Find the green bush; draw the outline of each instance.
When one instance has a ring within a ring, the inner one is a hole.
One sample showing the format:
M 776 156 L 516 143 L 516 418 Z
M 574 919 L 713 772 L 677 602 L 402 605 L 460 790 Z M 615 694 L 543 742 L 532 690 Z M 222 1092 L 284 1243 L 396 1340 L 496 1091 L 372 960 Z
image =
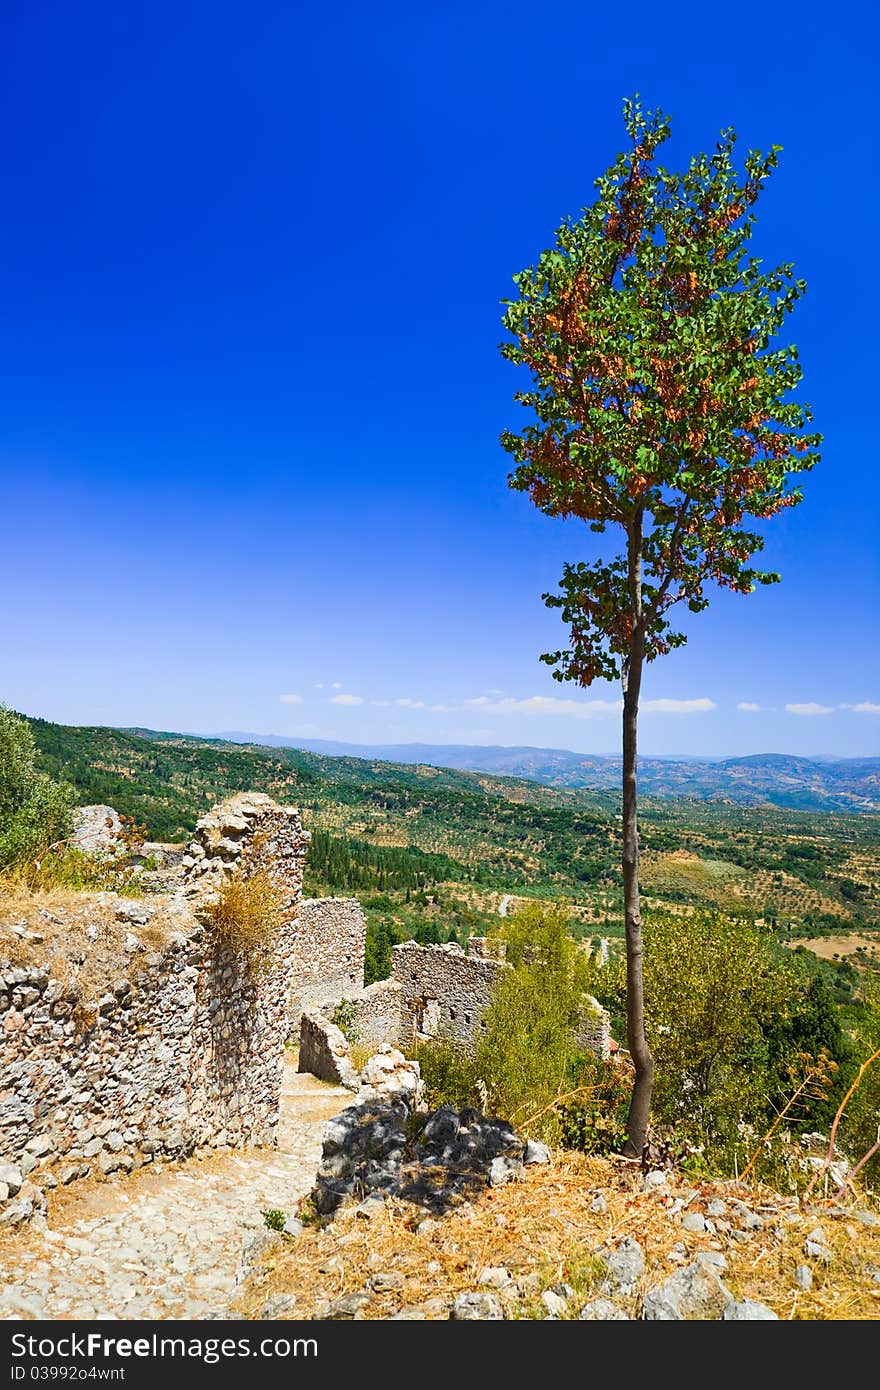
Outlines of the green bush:
M 53 844 L 70 833 L 75 794 L 71 787 L 53 780 L 35 770 L 36 747 L 29 723 L 4 706 L 0 706 L 0 870 L 14 869 L 38 858 Z
M 734 1151 L 742 1158 L 744 1130 L 761 1136 L 816 1058 L 823 1054 L 832 1062 L 832 1074 L 846 1050 L 833 1005 L 816 971 L 779 953 L 772 930 L 747 919 L 696 911 L 683 916 L 653 910 L 645 920 L 645 989 L 648 1039 L 656 1060 L 654 1119 L 672 1124 L 677 1134 L 703 1147 L 715 1162 L 732 1161 Z M 828 1095 L 822 1088 L 811 1088 L 787 1118 L 787 1128 L 809 1127 L 827 1116 Z
M 576 1037 L 585 993 L 594 981 L 594 969 L 568 933 L 568 913 L 563 905 L 528 904 L 496 926 L 492 935 L 506 944 L 506 957 L 512 968 L 500 976 L 483 1022 L 485 1027 L 472 1054 L 445 1037 L 424 1044 L 418 1053 L 431 1105 L 447 1101 L 457 1106 L 476 1105 L 515 1124 L 527 1124 L 530 1135 L 560 1142 L 564 1132 L 580 1145 L 573 1108 L 567 1118 L 560 1098 L 594 1083 L 593 1060 L 583 1057 Z M 593 1125 L 580 1124 L 583 1139 L 600 1129 L 598 1119 Z

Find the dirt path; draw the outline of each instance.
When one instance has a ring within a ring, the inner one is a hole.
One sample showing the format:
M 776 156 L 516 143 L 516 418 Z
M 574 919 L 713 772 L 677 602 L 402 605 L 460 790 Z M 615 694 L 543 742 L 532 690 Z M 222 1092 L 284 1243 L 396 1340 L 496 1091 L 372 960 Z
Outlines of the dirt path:
M 350 1092 L 324 1084 L 286 1066 L 278 1149 L 245 1151 L 156 1168 L 150 1165 L 130 1176 L 92 1185 L 78 1194 L 74 1187 L 57 1198 L 47 1231 L 23 1227 L 5 1237 L 0 1245 L 0 1318 L 109 1318 L 199 1319 L 225 1316 L 236 1295 L 243 1248 L 249 1238 L 265 1229 L 261 1212 L 272 1207 L 292 1214 L 298 1199 L 310 1190 L 319 1160 L 324 1122 L 351 1101 Z

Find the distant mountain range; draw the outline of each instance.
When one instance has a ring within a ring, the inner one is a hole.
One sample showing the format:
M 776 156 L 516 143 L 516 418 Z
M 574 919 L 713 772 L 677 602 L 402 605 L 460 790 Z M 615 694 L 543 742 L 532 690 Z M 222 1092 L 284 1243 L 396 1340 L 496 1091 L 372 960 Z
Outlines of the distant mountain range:
M 772 805 L 796 810 L 867 812 L 880 812 L 880 758 L 815 759 L 779 754 L 763 754 L 710 760 L 648 757 L 639 760 L 640 792 L 648 796 L 722 801 L 743 806 Z M 212 736 L 219 740 L 261 747 L 291 747 L 327 756 L 433 766 L 523 778 L 554 787 L 615 791 L 620 784 L 621 758 L 588 755 L 567 750 L 522 746 L 436 745 L 427 744 L 369 745 L 231 731 Z

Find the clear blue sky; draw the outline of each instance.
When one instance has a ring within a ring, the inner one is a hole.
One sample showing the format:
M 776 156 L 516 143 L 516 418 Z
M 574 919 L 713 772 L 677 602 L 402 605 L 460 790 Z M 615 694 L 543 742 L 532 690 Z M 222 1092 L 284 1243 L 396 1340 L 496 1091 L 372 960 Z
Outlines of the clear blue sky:
M 648 669 L 641 743 L 646 753 L 770 752 L 857 754 L 879 752 L 877 471 L 878 173 L 875 99 L 878 11 L 874 3 L 598 6 L 586 3 L 223 3 L 30 3 L 4 7 L 0 369 L 0 700 L 55 720 L 211 731 L 234 728 L 368 741 L 520 742 L 614 752 L 619 736 L 615 689 L 558 686 L 537 656 L 564 643 L 564 629 L 539 596 L 555 586 L 564 559 L 588 558 L 597 539 L 585 528 L 545 519 L 508 488 L 499 431 L 519 421 L 512 394 L 526 383 L 499 356 L 501 300 L 563 219 L 592 198 L 592 181 L 622 145 L 621 98 L 636 91 L 674 118 L 668 163 L 681 162 L 732 123 L 745 150 L 783 144 L 781 166 L 760 203 L 756 250 L 769 261 L 792 259 L 810 290 L 789 323 L 805 369 L 804 393 L 826 438 L 823 463 L 805 480 L 806 502 L 773 521 L 765 557 L 784 582 L 747 599 L 725 596 L 689 625 L 690 645 Z

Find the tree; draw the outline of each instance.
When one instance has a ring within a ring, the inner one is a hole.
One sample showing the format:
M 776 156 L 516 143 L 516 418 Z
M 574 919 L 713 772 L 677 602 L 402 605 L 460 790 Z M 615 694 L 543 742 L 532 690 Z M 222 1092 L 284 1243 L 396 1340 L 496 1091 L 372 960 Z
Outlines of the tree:
M 68 833 L 71 826 L 71 811 L 76 798 L 73 789 L 35 770 L 36 747 L 33 733 L 27 720 L 0 704 L 0 870 L 16 866 L 41 854 L 48 846 Z
M 588 686 L 597 679 L 621 680 L 623 699 L 623 867 L 627 966 L 627 1037 L 635 1073 L 628 1123 L 628 1153 L 641 1156 L 645 1144 L 653 1083 L 653 1060 L 645 1034 L 641 919 L 639 893 L 636 761 L 638 712 L 643 666 L 687 640 L 669 621 L 670 609 L 682 603 L 694 614 L 707 607 L 712 584 L 744 594 L 780 578 L 750 565 L 764 538 L 745 519 L 765 520 L 802 499 L 790 476 L 814 466 L 822 437 L 806 432 L 810 408 L 788 397 L 802 377 L 795 348 L 771 344 L 805 287 L 787 263 L 768 271 L 746 251 L 755 219 L 752 210 L 766 179 L 777 164 L 779 148 L 747 154 L 742 175 L 734 168 L 735 133 L 723 133 L 712 156 L 696 155 L 682 174 L 658 165 L 655 154 L 670 135 L 670 123 L 660 112 L 644 113 L 637 100 L 624 102 L 624 120 L 632 144 L 596 182 L 597 197 L 577 221 L 566 220 L 536 265 L 514 276 L 519 298 L 506 302 L 504 357 L 530 371 L 533 386 L 516 397 L 534 416 L 521 433 L 504 432 L 502 442 L 517 464 L 508 481 L 548 516 L 580 519 L 598 534 L 619 526 L 624 541 L 617 555 L 565 565 L 559 593 L 542 596 L 570 627 L 570 648 L 542 656 L 557 679 Z

